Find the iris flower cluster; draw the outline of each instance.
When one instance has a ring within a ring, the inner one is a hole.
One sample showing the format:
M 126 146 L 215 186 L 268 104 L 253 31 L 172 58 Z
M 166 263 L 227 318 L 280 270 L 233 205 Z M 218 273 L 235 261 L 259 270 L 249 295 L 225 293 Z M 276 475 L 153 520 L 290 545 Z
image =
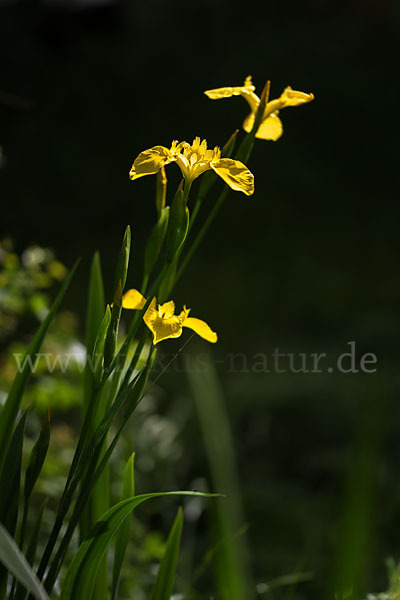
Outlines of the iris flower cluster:
M 241 192 L 248 196 L 254 194 L 254 176 L 242 161 L 222 156 L 220 147 L 208 148 L 207 141 L 196 137 L 191 144 L 185 141 L 179 142 L 174 140 L 169 147 L 157 145 L 140 153 L 134 161 L 129 174 L 130 180 L 135 180 L 144 176 L 160 174 L 161 180 L 165 182 L 165 167 L 173 162 L 180 168 L 184 182 L 185 192 L 182 196 L 186 207 L 189 192 L 193 181 L 207 171 L 212 171 L 226 183 L 232 190 Z M 284 108 L 299 105 L 313 101 L 314 95 L 294 90 L 290 87 L 286 87 L 278 99 L 269 100 L 269 81 L 262 96 L 256 95 L 251 76 L 247 76 L 242 86 L 217 88 L 205 91 L 207 97 L 213 100 L 242 96 L 249 103 L 250 111 L 243 123 L 243 128 L 246 133 L 259 139 L 276 141 L 282 136 L 283 128 L 279 113 Z M 175 305 L 172 300 L 158 304 L 154 296 L 149 304 L 143 295 L 136 289 L 130 289 L 122 296 L 122 307 L 127 309 L 142 310 L 148 305 L 143 315 L 143 320 L 153 335 L 153 345 L 170 338 L 177 338 L 181 336 L 184 328 L 189 328 L 209 342 L 214 343 L 218 340 L 217 335 L 204 321 L 189 316 L 190 309 L 184 308 L 179 314 L 175 314 Z M 185 230 L 183 238 L 187 235 Z

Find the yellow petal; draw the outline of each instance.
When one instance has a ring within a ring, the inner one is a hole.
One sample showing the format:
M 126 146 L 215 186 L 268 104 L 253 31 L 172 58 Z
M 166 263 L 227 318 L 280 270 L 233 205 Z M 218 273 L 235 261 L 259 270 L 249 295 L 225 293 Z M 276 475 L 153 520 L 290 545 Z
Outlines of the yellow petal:
M 255 116 L 252 112 L 248 114 L 243 123 L 243 128 L 248 134 L 252 129 L 254 124 Z
M 135 160 L 130 171 L 129 176 L 132 181 L 140 177 L 158 173 L 162 167 L 176 159 L 175 155 L 168 149 L 162 146 L 156 146 L 152 148 L 141 152 Z
M 267 104 L 265 108 L 264 117 L 276 112 L 286 107 L 293 106 L 297 106 L 311 101 L 314 99 L 314 95 L 301 92 L 291 89 L 291 87 L 287 87 L 281 95 L 280 97 L 269 102 Z
M 182 334 L 182 325 L 178 317 L 174 317 L 167 320 L 158 320 L 154 325 L 152 330 L 153 336 L 153 343 L 156 344 L 163 340 L 173 338 L 179 338 Z
M 256 136 L 257 139 L 271 140 L 275 141 L 280 138 L 283 132 L 283 128 L 282 123 L 280 119 L 277 115 L 277 113 L 273 113 L 267 117 L 264 121 L 262 121 L 257 131 Z M 255 118 L 253 113 L 250 113 L 246 118 L 243 123 L 243 128 L 246 132 L 250 132 L 253 127 Z
M 308 94 L 303 92 L 293 90 L 290 86 L 285 89 L 280 98 L 280 99 L 284 106 L 295 106 L 312 101 L 314 99 L 314 95 L 312 93 Z
M 212 331 L 208 324 L 201 320 L 196 318 L 188 317 L 183 321 L 183 326 L 191 329 L 201 337 L 211 343 L 217 343 L 218 337 L 216 333 Z
M 258 129 L 255 137 L 260 139 L 276 141 L 280 138 L 283 132 L 283 128 L 282 123 L 279 117 L 275 114 L 271 114 L 270 116 L 261 123 Z
M 206 91 L 203 93 L 213 100 L 218 99 L 241 95 L 246 99 L 250 106 L 251 110 L 255 112 L 257 108 L 260 101 L 259 97 L 254 93 L 255 87 L 252 83 L 250 75 L 249 77 L 247 77 L 243 86 L 227 87 L 218 88 Z
M 180 337 L 182 334 L 182 325 L 177 316 L 170 319 L 165 320 L 158 318 L 149 329 L 153 332 L 153 344 L 156 344 L 166 339 L 172 339 Z
M 156 308 L 156 304 L 157 302 L 155 297 L 154 297 L 151 302 L 147 310 L 144 315 L 143 319 L 145 323 L 149 328 L 151 330 L 156 319 L 159 318 L 159 314 Z
M 225 87 L 208 90 L 203 93 L 211 99 L 215 100 L 216 99 L 231 97 L 235 95 L 241 95 L 243 87 L 242 86 L 238 87 Z
M 149 307 L 144 316 L 144 322 L 153 334 L 153 344 L 156 344 L 166 339 L 180 337 L 182 333 L 182 326 L 181 319 L 177 316 L 173 316 L 166 318 L 162 318 L 162 307 L 166 305 L 171 305 L 171 302 L 166 303 L 157 309 L 156 306 L 156 300 L 154 297 Z
M 223 158 L 221 159 L 210 163 L 211 168 L 235 191 L 240 191 L 249 196 L 254 193 L 254 177 L 244 164 L 238 161 L 227 158 Z
M 123 295 L 122 300 L 122 307 L 126 309 L 141 309 L 145 306 L 146 300 L 143 296 L 138 290 L 134 289 L 130 289 Z
M 159 306 L 159 311 L 163 317 L 164 318 L 169 318 L 173 316 L 174 316 L 175 310 L 175 305 L 173 301 L 170 301 L 163 304 Z

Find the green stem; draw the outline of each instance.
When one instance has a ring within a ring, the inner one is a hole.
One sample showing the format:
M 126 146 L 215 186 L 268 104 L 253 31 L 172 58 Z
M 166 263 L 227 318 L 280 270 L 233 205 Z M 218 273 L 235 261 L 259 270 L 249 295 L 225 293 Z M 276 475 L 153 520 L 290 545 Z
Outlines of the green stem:
M 136 350 L 135 348 L 135 353 L 129 366 L 127 370 L 122 383 L 120 387 L 121 390 L 124 390 L 129 383 L 132 374 L 137 364 L 144 346 L 148 335 L 148 330 L 144 331 L 140 340 L 137 345 Z
M 194 205 L 193 210 L 190 216 L 190 220 L 189 224 L 188 233 L 189 234 L 193 226 L 198 214 L 199 210 L 200 210 L 203 198 L 199 193 L 196 199 L 196 201 Z
M 229 188 L 225 187 L 221 193 L 204 223 L 197 235 L 195 239 L 184 258 L 177 272 L 175 279 L 174 284 L 176 284 L 182 275 L 208 230 L 218 213 L 222 206 L 227 195 L 229 191 Z

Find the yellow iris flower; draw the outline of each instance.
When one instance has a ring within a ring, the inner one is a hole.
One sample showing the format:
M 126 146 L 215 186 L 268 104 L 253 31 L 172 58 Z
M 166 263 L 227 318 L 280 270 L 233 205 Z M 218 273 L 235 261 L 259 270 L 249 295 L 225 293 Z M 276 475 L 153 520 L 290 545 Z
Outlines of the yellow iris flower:
M 201 337 L 212 343 L 216 343 L 218 338 L 216 333 L 202 320 L 196 318 L 188 317 L 190 309 L 184 308 L 179 315 L 175 315 L 175 305 L 173 300 L 157 306 L 156 298 L 154 297 L 143 318 L 144 322 L 153 334 L 153 343 L 156 344 L 161 341 L 171 338 L 177 338 L 182 335 L 183 327 L 190 328 Z M 140 310 L 145 306 L 146 300 L 138 290 L 132 289 L 127 291 L 122 298 L 122 307 L 128 309 Z
M 204 172 L 211 169 L 225 181 L 233 190 L 240 191 L 249 196 L 254 193 L 254 176 L 242 162 L 227 158 L 221 158 L 220 148 L 208 149 L 206 140 L 201 141 L 197 136 L 191 145 L 186 142 L 173 141 L 171 147 L 157 146 L 141 152 L 135 160 L 129 174 L 131 181 L 146 175 L 156 174 L 166 165 L 173 162 L 177 163 L 185 180 L 190 183 Z
M 280 138 L 283 132 L 283 128 L 282 123 L 278 115 L 280 110 L 289 106 L 295 106 L 313 101 L 314 97 L 312 93 L 309 94 L 294 90 L 290 87 L 286 87 L 281 96 L 277 99 L 267 102 L 260 125 L 256 133 L 256 138 L 275 141 Z M 250 107 L 251 111 L 244 121 L 243 128 L 246 132 L 250 132 L 253 128 L 256 112 L 260 103 L 260 99 L 255 92 L 255 86 L 253 85 L 251 76 L 248 76 L 242 86 L 234 87 L 226 87 L 209 90 L 204 92 L 210 99 L 220 99 L 240 95 L 246 99 Z

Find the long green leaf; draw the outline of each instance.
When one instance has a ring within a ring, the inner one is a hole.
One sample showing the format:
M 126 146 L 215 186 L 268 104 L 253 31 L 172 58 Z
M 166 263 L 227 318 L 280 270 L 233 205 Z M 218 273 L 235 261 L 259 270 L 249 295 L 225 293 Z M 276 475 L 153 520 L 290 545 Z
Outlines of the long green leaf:
M 119 528 L 131 512 L 140 504 L 150 499 L 160 497 L 181 495 L 209 497 L 214 495 L 185 491 L 174 492 L 154 493 L 140 495 L 120 502 L 107 511 L 93 529 L 89 538 L 81 545 L 70 566 L 62 590 L 60 600 L 88 600 L 91 596 L 98 568 L 102 558 Z
M 111 598 L 115 600 L 117 597 L 121 571 L 128 544 L 131 522 L 130 514 L 121 525 L 116 535 L 115 548 L 115 553 L 113 567 L 113 577 Z M 135 455 L 133 452 L 129 459 L 125 469 L 121 501 L 134 496 L 134 459 Z
M 140 399 L 140 395 L 146 382 L 148 368 L 143 368 L 124 391 L 119 395 L 87 445 L 84 452 L 80 454 L 78 458 L 74 457 L 71 469 L 76 461 L 74 471 L 69 474 L 67 482 L 56 517 L 55 523 L 38 569 L 38 576 L 42 578 L 48 565 L 50 558 L 77 486 L 83 476 L 81 490 L 69 521 L 67 529 L 47 574 L 45 588 L 51 590 L 54 584 L 73 533 L 94 487 L 103 472 L 114 449 L 126 421 L 125 417 L 106 452 L 97 467 L 103 448 L 103 444 L 112 420 L 123 403 L 132 395 L 134 399 L 129 403 L 135 406 Z
M 14 536 L 18 517 L 19 499 L 20 491 L 22 452 L 26 420 L 28 411 L 25 411 L 24 415 L 20 419 L 11 439 L 1 475 L 0 482 L 0 488 L 2 491 L 0 498 L 0 521 L 9 532 L 11 536 Z M 8 574 L 6 569 L 0 565 L 0 598 L 4 598 L 7 585 Z
M 34 487 L 38 479 L 46 457 L 50 440 L 50 412 L 47 411 L 42 427 L 37 440 L 31 452 L 26 470 L 25 477 L 24 495 L 27 500 L 30 497 Z
M 102 321 L 105 308 L 104 291 L 103 281 L 101 269 L 100 255 L 97 251 L 93 257 L 90 273 L 88 295 L 88 301 L 86 321 L 86 351 L 88 357 L 92 356 L 99 327 Z M 84 380 L 84 395 L 83 414 L 87 411 L 93 391 L 93 374 L 88 360 L 85 367 Z M 90 529 L 90 522 L 89 507 L 87 507 L 82 516 L 80 523 L 81 538 L 85 537 Z M 89 429 L 89 435 L 94 431 L 91 423 Z
M 46 498 L 42 504 L 40 511 L 37 517 L 33 526 L 31 535 L 25 556 L 28 563 L 32 566 L 34 563 L 37 550 L 40 532 L 43 519 L 44 510 L 47 504 L 48 498 Z M 14 599 L 12 600 L 24 600 L 27 594 L 24 586 L 19 583 L 16 589 Z
M 48 314 L 40 326 L 26 352 L 20 369 L 15 378 L 3 407 L 0 413 L 0 470 L 3 464 L 21 403 L 22 397 L 32 371 L 32 366 L 35 362 L 37 354 L 41 346 L 50 325 L 62 301 L 79 262 L 78 259 L 66 278 Z
M 93 257 L 90 273 L 88 296 L 88 302 L 86 320 L 86 349 L 88 358 L 92 356 L 99 327 L 102 321 L 105 309 L 104 290 L 101 268 L 100 256 L 97 251 Z M 85 411 L 87 408 L 91 397 L 93 382 L 93 374 L 91 370 L 89 361 L 88 360 L 85 369 L 84 400 Z
M 93 352 L 96 340 L 97 334 L 101 324 L 105 307 L 104 290 L 100 259 L 100 255 L 97 251 L 93 257 L 90 274 L 86 326 L 86 344 L 87 356 L 91 356 Z M 105 471 L 83 513 L 80 520 L 80 533 L 81 539 L 85 538 L 93 525 L 105 510 L 109 507 L 108 498 L 109 482 L 108 471 Z M 84 392 L 84 413 L 88 409 L 93 391 L 93 374 L 91 370 L 89 362 L 87 362 L 85 371 Z M 95 428 L 97 420 L 100 420 L 103 415 L 101 408 L 105 406 L 105 402 L 100 402 L 105 393 L 102 393 L 97 403 L 97 409 L 89 426 L 88 433 L 89 439 Z M 100 589 L 106 586 L 106 579 L 99 582 Z M 104 577 L 106 576 L 107 571 L 103 569 Z M 100 507 L 100 511 L 96 512 L 98 504 Z
M 247 541 L 244 535 L 238 537 L 234 534 L 242 528 L 245 521 L 240 490 L 240 485 L 235 456 L 234 443 L 224 399 L 216 370 L 210 355 L 205 354 L 202 359 L 206 359 L 207 369 L 190 369 L 187 373 L 197 411 L 214 486 L 217 491 L 226 495 L 226 500 L 217 502 L 215 508 L 216 523 L 215 533 L 219 542 L 215 560 L 218 594 L 222 600 L 240 600 L 251 597 L 251 592 L 254 588 L 249 567 Z
M 93 487 L 89 500 L 86 506 L 87 514 L 87 521 L 88 529 L 85 538 L 95 524 L 110 507 L 110 478 L 109 465 L 106 465 L 102 473 L 97 482 Z M 108 555 L 103 556 L 103 563 L 99 569 L 95 584 L 92 600 L 106 600 L 108 597 Z M 99 398 L 92 424 L 93 430 L 97 427 L 107 413 L 110 404 L 109 389 L 109 385 L 110 381 L 107 381 Z M 106 451 L 107 445 L 107 435 L 99 451 L 99 455 L 98 462 L 100 462 Z
M 151 596 L 151 600 L 169 600 L 173 592 L 176 570 L 178 561 L 180 544 L 183 524 L 183 516 L 182 509 L 180 508 L 170 532 L 167 543 L 165 552 L 158 571 L 155 584 Z
M 121 290 L 123 291 L 126 282 L 128 270 L 130 254 L 131 242 L 131 230 L 129 224 L 125 231 L 123 240 L 116 267 L 114 278 L 113 291 L 114 296 L 120 283 Z
M 18 512 L 21 473 L 22 451 L 25 427 L 28 411 L 25 411 L 18 424 L 13 434 L 2 470 L 0 481 L 1 496 L 0 497 L 0 522 L 7 528 L 11 535 L 14 535 Z
M 104 313 L 105 307 L 104 290 L 101 267 L 100 256 L 98 252 L 96 252 L 93 257 L 90 273 L 88 296 L 88 302 L 86 322 L 86 346 L 88 355 L 92 354 L 97 335 L 98 329 L 101 323 Z
M 42 586 L 25 558 L 11 536 L 4 527 L 0 524 L 0 561 L 33 596 L 39 600 L 49 600 L 49 597 Z
M 94 371 L 93 375 L 95 388 L 98 389 L 102 381 L 104 370 L 104 353 L 107 334 L 111 320 L 111 313 L 110 306 L 107 305 L 103 318 L 99 328 L 94 347 L 92 358 Z

